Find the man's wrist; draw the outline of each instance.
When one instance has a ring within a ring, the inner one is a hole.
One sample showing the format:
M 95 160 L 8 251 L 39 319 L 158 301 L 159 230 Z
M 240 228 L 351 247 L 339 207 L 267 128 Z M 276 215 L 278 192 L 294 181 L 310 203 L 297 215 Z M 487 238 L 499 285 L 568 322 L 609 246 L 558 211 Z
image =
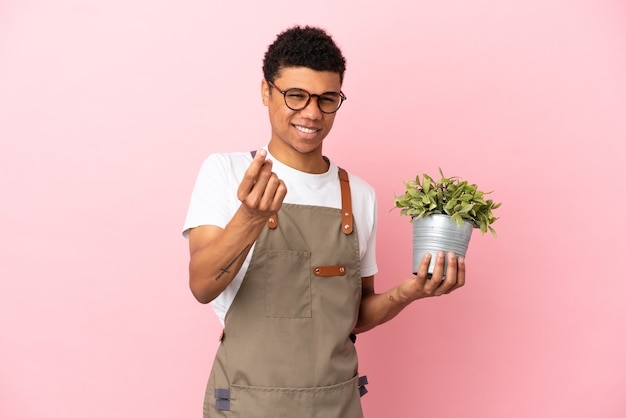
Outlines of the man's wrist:
M 415 299 L 410 293 L 406 291 L 409 283 L 406 281 L 404 281 L 394 289 L 395 296 L 394 300 L 403 307 L 408 305 L 414 301 Z

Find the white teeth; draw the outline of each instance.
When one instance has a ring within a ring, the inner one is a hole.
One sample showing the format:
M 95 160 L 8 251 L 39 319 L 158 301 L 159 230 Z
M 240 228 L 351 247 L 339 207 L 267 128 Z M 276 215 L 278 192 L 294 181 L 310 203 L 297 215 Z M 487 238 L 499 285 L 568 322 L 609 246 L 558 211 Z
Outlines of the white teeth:
M 308 128 L 302 126 L 294 125 L 298 130 L 304 133 L 311 134 L 317 132 L 317 130 Z

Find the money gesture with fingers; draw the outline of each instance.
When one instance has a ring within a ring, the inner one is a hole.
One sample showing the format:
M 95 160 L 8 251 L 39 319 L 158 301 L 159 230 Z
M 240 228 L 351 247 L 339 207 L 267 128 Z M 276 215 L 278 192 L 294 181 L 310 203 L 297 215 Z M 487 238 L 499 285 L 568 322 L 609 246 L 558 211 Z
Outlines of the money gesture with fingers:
M 242 204 L 242 208 L 250 218 L 265 220 L 279 210 L 286 195 L 287 189 L 284 183 L 272 170 L 272 161 L 267 158 L 267 150 L 259 149 L 246 172 L 239 186 L 237 195 Z

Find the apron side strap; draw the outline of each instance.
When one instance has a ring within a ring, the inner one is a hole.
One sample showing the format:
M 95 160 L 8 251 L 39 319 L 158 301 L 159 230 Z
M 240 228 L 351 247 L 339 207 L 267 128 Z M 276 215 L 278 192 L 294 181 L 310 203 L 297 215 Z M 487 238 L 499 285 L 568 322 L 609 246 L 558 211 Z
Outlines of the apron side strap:
M 368 382 L 367 376 L 360 376 L 359 378 L 358 385 L 359 383 L 359 388 L 360 398 L 369 392 L 365 386 L 369 383 Z
M 216 397 L 216 402 L 215 406 L 217 410 L 226 411 L 230 411 L 230 389 L 220 388 L 216 388 L 214 393 L 215 399 Z
M 352 233 L 353 229 L 353 219 L 352 210 L 351 193 L 348 174 L 347 171 L 340 167 L 339 168 L 339 173 L 341 191 L 342 209 L 342 230 L 344 234 L 348 235 Z

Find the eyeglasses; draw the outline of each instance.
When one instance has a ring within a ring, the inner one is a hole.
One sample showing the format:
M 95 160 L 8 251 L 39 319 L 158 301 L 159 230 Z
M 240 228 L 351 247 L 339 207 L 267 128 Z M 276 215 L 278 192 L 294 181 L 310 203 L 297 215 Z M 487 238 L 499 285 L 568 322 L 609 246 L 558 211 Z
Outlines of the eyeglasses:
M 286 90 L 282 90 L 275 85 L 275 84 L 268 80 L 268 84 L 276 89 L 283 95 L 286 106 L 290 109 L 296 111 L 302 110 L 308 106 L 312 97 L 316 97 L 318 107 L 322 113 L 329 114 L 335 113 L 340 108 L 342 104 L 348 98 L 341 92 L 328 92 L 320 94 L 313 94 L 299 88 L 291 88 Z

